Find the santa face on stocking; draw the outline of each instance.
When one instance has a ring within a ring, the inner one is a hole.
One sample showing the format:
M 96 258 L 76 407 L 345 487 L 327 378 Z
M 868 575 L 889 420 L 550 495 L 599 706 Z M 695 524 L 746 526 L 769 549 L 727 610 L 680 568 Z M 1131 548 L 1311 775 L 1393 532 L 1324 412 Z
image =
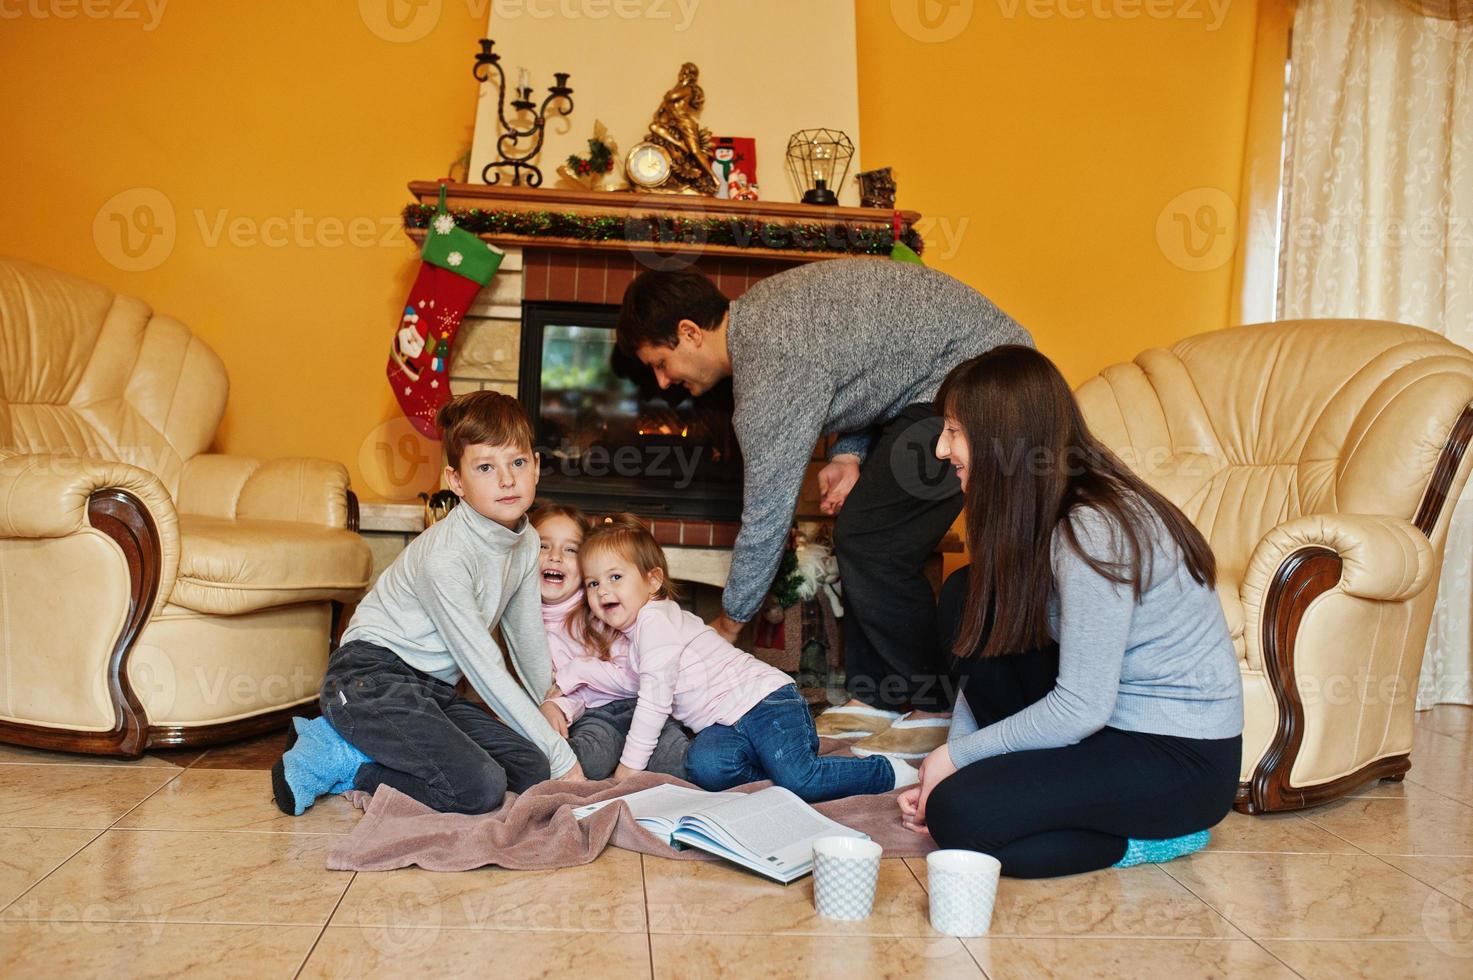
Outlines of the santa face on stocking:
M 419 316 L 413 307 L 406 307 L 391 350 L 391 355 L 399 367 L 411 381 L 419 381 L 421 368 L 413 363 L 424 352 L 426 341 L 419 329 Z

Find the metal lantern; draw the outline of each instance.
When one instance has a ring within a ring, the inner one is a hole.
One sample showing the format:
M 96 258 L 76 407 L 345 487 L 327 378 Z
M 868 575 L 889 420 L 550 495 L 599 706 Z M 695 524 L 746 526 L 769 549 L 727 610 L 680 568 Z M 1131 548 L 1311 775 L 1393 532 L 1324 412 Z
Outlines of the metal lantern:
M 799 189 L 804 191 L 801 199 L 803 203 L 819 205 L 837 205 L 837 195 L 830 188 L 842 185 L 855 152 L 851 139 L 843 131 L 819 128 L 799 131 L 790 138 L 786 155 L 789 171 Z

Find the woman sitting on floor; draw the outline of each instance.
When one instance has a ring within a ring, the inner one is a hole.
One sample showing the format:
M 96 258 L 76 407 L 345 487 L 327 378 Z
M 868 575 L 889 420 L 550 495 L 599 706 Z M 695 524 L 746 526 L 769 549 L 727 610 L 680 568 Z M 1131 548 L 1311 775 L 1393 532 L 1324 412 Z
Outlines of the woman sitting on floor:
M 1238 663 L 1214 585 L 1215 563 L 1208 544 L 1181 511 L 1129 470 L 1090 434 L 1062 375 L 1048 359 L 1031 348 L 1007 345 L 965 362 L 948 374 L 935 402 L 945 424 L 935 452 L 954 465 L 964 486 L 970 566 L 949 577 L 941 595 L 941 635 L 952 638 L 953 679 L 959 684 L 948 742 L 925 758 L 919 784 L 899 797 L 903 821 L 945 847 L 992 853 L 1011 877 L 1047 877 L 1170 859 L 1205 846 L 1209 829 L 1231 809 L 1239 778 L 1243 708 Z

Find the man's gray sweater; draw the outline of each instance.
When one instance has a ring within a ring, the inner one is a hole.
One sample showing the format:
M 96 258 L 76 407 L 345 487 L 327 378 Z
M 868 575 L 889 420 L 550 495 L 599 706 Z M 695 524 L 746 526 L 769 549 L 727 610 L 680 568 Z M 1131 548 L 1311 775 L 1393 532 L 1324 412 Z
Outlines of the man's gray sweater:
M 762 280 L 730 306 L 727 337 L 735 397 L 733 424 L 744 456 L 744 507 L 723 602 L 727 615 L 742 622 L 756 615 L 776 573 L 808 462 L 818 437 L 831 431 L 842 434 L 830 453 L 853 452 L 862 456 L 868 444 L 867 428 L 889 421 L 910 404 L 932 401 L 945 375 L 959 363 L 1002 344 L 1033 344 L 1029 333 L 977 291 L 948 275 L 914 264 L 867 258 L 818 261 Z

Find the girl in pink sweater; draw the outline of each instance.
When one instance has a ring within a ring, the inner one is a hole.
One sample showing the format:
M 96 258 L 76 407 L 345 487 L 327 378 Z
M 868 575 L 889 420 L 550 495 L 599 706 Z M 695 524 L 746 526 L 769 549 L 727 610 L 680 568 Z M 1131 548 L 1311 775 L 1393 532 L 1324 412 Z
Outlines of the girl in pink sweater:
M 615 776 L 619 778 L 648 768 L 663 725 L 672 717 L 697 733 L 686 758 L 687 779 L 704 789 L 717 791 L 767 778 L 810 802 L 884 792 L 916 781 L 914 768 L 881 755 L 867 758 L 819 757 L 819 740 L 807 704 L 790 677 L 733 646 L 695 616 L 675 603 L 665 556 L 649 531 L 631 516 L 596 526 L 585 538 L 580 561 L 591 615 L 603 626 L 590 631 L 590 646 L 601 653 L 623 640 L 632 644 L 630 663 L 638 675 L 638 700 Z
M 541 504 L 530 517 L 539 538 L 542 612 L 553 669 L 554 687 L 539 709 L 555 731 L 567 739 L 588 779 L 608 779 L 620 758 L 635 710 L 638 679 L 630 660 L 631 644 L 623 637 L 597 651 L 588 646 L 591 619 L 581 581 L 579 550 L 591 522 L 576 508 L 554 504 Z M 686 779 L 685 758 L 690 739 L 673 719 L 659 730 L 648 769 Z

